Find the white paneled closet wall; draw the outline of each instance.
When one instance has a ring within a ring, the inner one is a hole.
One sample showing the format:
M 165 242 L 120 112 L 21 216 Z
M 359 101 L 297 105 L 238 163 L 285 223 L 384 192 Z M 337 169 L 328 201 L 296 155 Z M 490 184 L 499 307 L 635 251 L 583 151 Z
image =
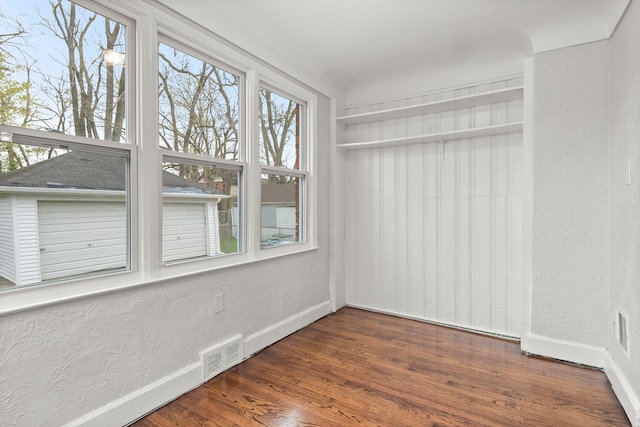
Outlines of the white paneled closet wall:
M 520 336 L 522 224 L 522 78 L 517 77 L 478 85 L 368 105 L 346 107 L 346 115 L 336 120 L 344 126 L 344 141 L 338 141 L 338 150 L 344 150 L 345 238 L 345 271 L 346 301 L 348 305 L 381 311 L 516 337 Z

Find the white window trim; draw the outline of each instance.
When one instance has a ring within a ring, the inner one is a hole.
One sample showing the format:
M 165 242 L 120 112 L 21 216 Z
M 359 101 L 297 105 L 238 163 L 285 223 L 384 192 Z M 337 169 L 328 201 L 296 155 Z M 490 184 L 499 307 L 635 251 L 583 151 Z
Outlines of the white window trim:
M 188 21 L 165 7 L 140 0 L 117 0 L 105 1 L 75 0 L 78 4 L 127 24 L 127 82 L 128 86 L 127 143 L 91 140 L 79 137 L 61 136 L 63 146 L 75 142 L 90 148 L 108 147 L 129 151 L 131 161 L 131 271 L 119 272 L 80 279 L 0 291 L 0 315 L 12 313 L 141 286 L 154 285 L 168 280 L 216 270 L 237 267 L 293 254 L 299 254 L 317 250 L 317 184 L 315 178 L 317 163 L 317 95 L 256 58 L 209 31 Z M 244 173 L 240 191 L 244 198 L 240 215 L 244 220 L 244 252 L 197 260 L 191 260 L 169 266 L 162 266 L 161 240 L 161 170 L 160 165 L 164 154 L 173 156 L 177 153 L 162 153 L 157 144 L 157 80 L 148 76 L 157 76 L 157 51 L 158 41 L 177 41 L 192 51 L 205 53 L 204 58 L 212 58 L 212 62 L 244 74 L 245 82 L 242 95 L 245 101 L 240 125 L 245 145 L 241 148 Z M 260 197 L 246 197 L 260 194 L 260 179 L 263 168 L 258 159 L 257 140 L 258 88 L 267 85 L 278 93 L 289 94 L 306 103 L 305 119 L 306 156 L 304 205 L 305 241 L 262 250 L 258 236 L 260 232 Z M 30 131 L 21 128 L 13 134 L 30 135 Z M 41 146 L 43 135 L 37 134 L 38 141 Z M 47 135 L 57 142 L 58 135 Z

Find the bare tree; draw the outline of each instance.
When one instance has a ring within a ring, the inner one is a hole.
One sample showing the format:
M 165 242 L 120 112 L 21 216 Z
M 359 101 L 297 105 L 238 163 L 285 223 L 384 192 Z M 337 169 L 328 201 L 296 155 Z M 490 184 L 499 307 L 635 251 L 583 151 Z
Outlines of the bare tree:
M 64 58 L 67 74 L 65 81 L 68 85 L 72 120 L 75 135 L 119 141 L 123 136 L 125 115 L 125 68 L 116 73 L 115 67 L 105 63 L 103 54 L 92 57 L 87 53 L 88 36 L 98 32 L 96 26 L 98 15 L 94 13 L 78 13 L 78 7 L 73 2 L 51 1 L 52 22 L 45 16 L 41 22 L 53 35 L 64 41 L 66 48 Z M 101 43 L 103 51 L 116 48 L 126 29 L 119 23 L 104 17 L 103 39 Z M 56 96 L 60 96 L 64 91 L 56 90 Z M 98 134 L 101 127 L 104 135 Z
M 161 48 L 159 73 L 160 121 L 160 143 L 162 147 L 170 150 L 224 159 L 238 159 L 238 81 L 236 77 L 208 63 L 174 50 L 172 54 L 167 53 L 172 49 Z M 230 185 L 237 183 L 235 172 L 222 169 L 201 168 L 191 165 L 171 165 L 183 177 L 195 182 L 213 183 L 217 179 L 222 179 L 226 192 Z
M 274 94 L 270 90 L 260 89 L 260 111 L 259 115 L 261 138 L 260 154 L 262 163 L 266 165 L 295 169 L 299 168 L 299 136 L 300 106 L 297 102 Z M 270 174 L 269 182 L 287 182 L 288 178 L 283 176 L 278 179 Z M 293 141 L 294 147 L 290 147 Z

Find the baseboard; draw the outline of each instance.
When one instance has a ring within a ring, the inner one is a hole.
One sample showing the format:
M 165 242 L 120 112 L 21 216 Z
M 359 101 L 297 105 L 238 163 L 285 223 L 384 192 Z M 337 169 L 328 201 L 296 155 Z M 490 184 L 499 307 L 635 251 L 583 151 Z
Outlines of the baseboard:
M 420 316 L 416 316 L 392 310 L 381 309 L 363 305 L 346 304 L 346 306 L 376 313 L 384 314 L 427 323 L 442 326 L 479 334 L 511 340 L 520 340 L 519 336 L 512 334 L 507 334 L 501 333 L 487 329 L 458 324 L 454 322 L 445 322 L 427 317 Z
M 245 358 L 254 354 L 293 333 L 305 327 L 319 319 L 331 313 L 331 301 L 326 301 L 264 329 L 246 337 L 244 341 L 244 350 Z
M 605 350 L 602 348 L 595 347 L 573 342 L 558 340 L 533 334 L 527 334 L 522 341 L 522 350 L 528 353 L 552 358 L 573 363 L 600 368 L 604 367 Z
M 202 362 L 200 361 L 150 384 L 113 402 L 80 417 L 68 424 L 67 427 L 98 427 L 130 424 L 141 417 L 175 399 L 202 384 Z M 331 313 L 331 301 L 326 301 L 245 338 L 243 346 L 245 355 L 250 356 L 298 330 Z
M 604 370 L 608 378 L 614 392 L 626 413 L 633 427 L 640 427 L 640 398 L 634 391 L 628 379 L 613 360 L 608 352 L 606 352 Z
M 112 425 L 126 425 L 202 384 L 202 370 L 201 363 L 196 363 L 188 366 L 174 373 L 148 385 L 111 403 L 89 413 L 71 422 L 66 426 L 100 427 Z

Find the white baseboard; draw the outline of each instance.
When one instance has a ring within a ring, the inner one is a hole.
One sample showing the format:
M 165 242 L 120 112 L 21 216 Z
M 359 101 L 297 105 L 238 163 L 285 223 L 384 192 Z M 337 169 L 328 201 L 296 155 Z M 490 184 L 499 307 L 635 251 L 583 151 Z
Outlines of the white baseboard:
M 533 334 L 527 334 L 522 341 L 522 350 L 528 353 L 584 365 L 600 368 L 604 367 L 605 350 L 602 348 L 595 347 L 568 341 L 558 340 Z
M 447 327 L 469 332 L 501 338 L 509 340 L 520 340 L 516 334 L 508 334 L 497 331 L 455 323 L 456 322 L 446 322 L 428 317 L 420 316 L 416 316 L 392 310 L 383 309 L 362 305 L 346 304 L 346 306 L 367 311 L 394 316 L 441 326 Z
M 613 391 L 624 409 L 633 427 L 640 427 L 640 398 L 634 391 L 628 378 L 623 373 L 612 358 L 608 352 L 606 352 L 604 370 L 611 384 Z
M 202 362 L 200 361 L 150 384 L 113 402 L 84 415 L 70 423 L 65 427 L 97 427 L 126 425 L 201 385 L 203 380 L 202 369 Z M 245 358 L 252 355 L 296 331 L 331 313 L 331 301 L 326 301 L 260 331 L 245 338 L 243 346 Z
M 77 426 L 90 427 L 119 426 L 126 425 L 202 384 L 202 367 L 200 362 L 188 366 L 174 373 L 148 385 L 111 403 L 89 413 L 69 423 L 66 427 Z
M 244 341 L 244 350 L 245 358 L 258 352 L 287 336 L 305 327 L 319 319 L 331 313 L 331 301 L 326 301 L 264 329 L 246 337 Z

